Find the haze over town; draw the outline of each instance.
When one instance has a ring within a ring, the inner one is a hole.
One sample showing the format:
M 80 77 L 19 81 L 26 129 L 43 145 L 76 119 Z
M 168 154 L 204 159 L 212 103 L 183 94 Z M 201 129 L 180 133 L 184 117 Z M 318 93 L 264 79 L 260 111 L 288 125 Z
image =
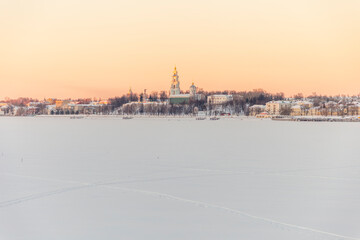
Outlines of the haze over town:
M 358 95 L 360 87 L 360 56 L 360 16 L 358 12 L 360 2 L 355 0 L 341 1 L 323 0 L 309 1 L 266 0 L 244 1 L 233 0 L 217 1 L 190 0 L 178 1 L 145 0 L 127 1 L 87 1 L 83 0 L 45 1 L 36 0 L 28 1 L 0 1 L 0 30 L 2 34 L 0 42 L 0 99 L 26 97 L 41 99 L 48 98 L 109 98 L 125 94 L 131 86 L 134 92 L 167 90 L 170 69 L 176 64 L 181 70 L 181 81 L 188 87 L 193 82 L 207 91 L 248 91 L 261 88 L 272 93 L 283 92 L 287 98 L 301 92 L 306 96 L 315 92 L 321 95 Z

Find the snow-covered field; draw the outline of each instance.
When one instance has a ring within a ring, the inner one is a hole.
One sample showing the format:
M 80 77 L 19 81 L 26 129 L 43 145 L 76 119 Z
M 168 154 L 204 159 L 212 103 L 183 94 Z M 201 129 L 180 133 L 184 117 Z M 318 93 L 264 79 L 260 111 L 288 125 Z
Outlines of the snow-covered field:
M 360 239 L 360 123 L 348 123 L 280 122 L 268 120 L 246 119 L 222 119 L 217 121 L 186 119 L 148 119 L 94 118 L 76 119 L 49 117 L 20 118 L 2 117 L 0 121 L 0 240 L 50 240 L 135 239 L 242 239 L 246 240 L 351 239 Z

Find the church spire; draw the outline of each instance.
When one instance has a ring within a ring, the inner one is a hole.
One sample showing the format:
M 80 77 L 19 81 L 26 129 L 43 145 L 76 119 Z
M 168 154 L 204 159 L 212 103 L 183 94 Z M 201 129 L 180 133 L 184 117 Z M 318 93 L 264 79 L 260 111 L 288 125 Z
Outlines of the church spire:
M 173 72 L 173 73 L 171 85 L 170 90 L 170 95 L 176 95 L 180 94 L 180 85 L 178 73 L 176 67 L 176 65 Z

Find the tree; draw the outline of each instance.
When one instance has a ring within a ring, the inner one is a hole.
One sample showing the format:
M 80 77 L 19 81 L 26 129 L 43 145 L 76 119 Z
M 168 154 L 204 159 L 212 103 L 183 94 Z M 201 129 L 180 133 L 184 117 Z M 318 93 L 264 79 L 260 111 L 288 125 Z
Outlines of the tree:
M 283 106 L 280 110 L 280 115 L 282 115 L 289 116 L 291 113 L 291 106 L 289 105 L 285 105 L 287 106 Z
M 164 101 L 168 99 L 167 93 L 165 91 L 161 91 L 160 94 L 159 98 L 160 98 L 161 101 Z
M 158 99 L 158 92 L 154 91 L 150 94 L 150 96 L 152 100 L 153 101 L 157 101 Z
M 292 97 L 295 99 L 299 100 L 304 98 L 303 94 L 301 93 L 297 93 L 299 94 L 296 94 Z

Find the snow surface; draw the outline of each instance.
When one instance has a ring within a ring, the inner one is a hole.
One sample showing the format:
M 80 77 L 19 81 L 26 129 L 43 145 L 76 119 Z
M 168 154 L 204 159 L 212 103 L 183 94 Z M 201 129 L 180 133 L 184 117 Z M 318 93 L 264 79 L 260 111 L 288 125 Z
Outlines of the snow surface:
M 1 117 L 0 122 L 0 240 L 155 239 L 243 239 L 247 240 L 288 239 L 360 239 L 360 155 L 359 146 L 360 123 L 294 122 L 233 118 L 216 121 L 188 119 L 150 119 L 92 118 L 76 119 L 49 117 Z

